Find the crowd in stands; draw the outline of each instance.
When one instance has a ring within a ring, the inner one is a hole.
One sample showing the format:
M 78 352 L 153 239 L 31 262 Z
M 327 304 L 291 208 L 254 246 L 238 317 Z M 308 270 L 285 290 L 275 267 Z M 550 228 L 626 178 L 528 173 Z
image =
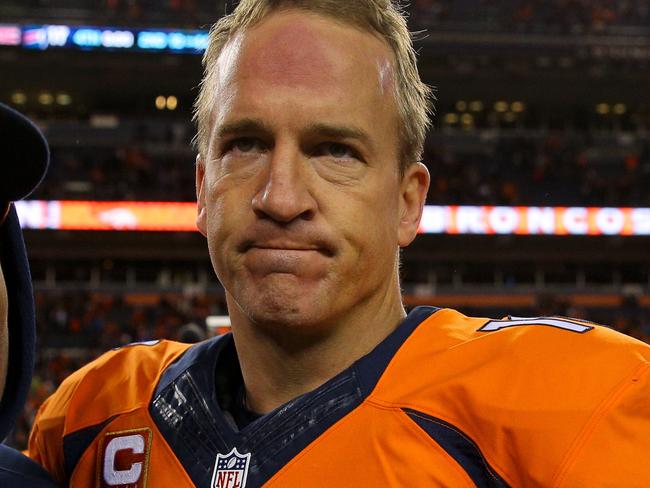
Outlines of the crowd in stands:
M 650 25 L 650 5 L 644 0 L 467 0 L 414 0 L 412 14 L 414 23 L 422 27 L 453 25 L 461 31 L 463 24 L 474 24 L 500 31 L 548 33 L 549 29 L 567 33 L 602 32 L 613 26 L 636 26 L 647 29 Z
M 42 21 L 57 19 L 64 19 L 68 21 L 85 20 L 95 24 L 110 23 L 118 25 L 130 24 L 149 25 L 167 25 L 171 27 L 197 27 L 214 22 L 220 17 L 224 10 L 223 5 L 227 2 L 216 2 L 208 0 L 106 0 L 102 1 L 86 0 L 8 0 L 0 5 L 0 13 L 7 17 L 36 17 Z
M 37 362 L 30 396 L 25 411 L 9 441 L 14 446 L 24 449 L 36 410 L 65 378 L 77 369 L 106 351 L 132 342 L 166 338 L 188 342 L 195 342 L 208 336 L 204 317 L 227 314 L 222 295 L 117 295 L 85 292 L 61 293 L 39 291 L 36 295 L 37 320 L 39 339 Z M 554 296 L 545 295 L 540 297 L 536 308 L 515 310 L 461 308 L 461 311 L 470 315 L 499 317 L 509 313 L 520 316 L 559 315 L 593 320 L 609 324 L 616 329 L 644 341 L 650 343 L 650 309 L 641 307 L 633 296 L 626 300 L 623 307 L 608 309 L 585 309 L 573 307 Z
M 424 159 L 432 175 L 432 183 L 428 198 L 429 204 L 514 205 L 579 205 L 602 206 L 650 206 L 650 140 L 634 141 L 626 138 L 594 140 L 589 135 L 556 131 L 550 131 L 541 136 L 515 132 L 507 136 L 489 135 L 482 137 L 455 137 L 443 136 L 427 146 Z
M 105 0 L 105 11 L 109 21 L 114 21 L 125 16 L 132 21 L 146 21 L 150 12 L 154 11 L 163 16 L 170 19 L 174 19 L 182 23 L 198 23 L 200 19 L 214 19 L 216 12 L 216 2 L 204 0 Z M 95 5 L 101 5 L 99 1 Z
M 113 129 L 97 129 L 82 123 L 47 124 L 46 131 L 51 148 L 51 163 L 47 178 L 31 198 L 49 200 L 155 201 L 193 201 L 195 197 L 195 178 L 194 173 L 195 155 L 191 146 L 193 128 L 190 122 L 158 122 L 147 123 L 124 123 Z
M 140 342 L 158 338 L 178 338 L 179 331 L 184 324 L 204 324 L 206 316 L 226 314 L 226 309 L 223 294 L 160 295 L 156 294 L 120 295 L 84 292 L 66 293 L 53 291 L 43 292 L 36 292 L 35 300 L 39 318 L 37 325 L 39 339 L 44 346 L 60 348 L 82 347 L 94 350 L 106 350 L 132 342 Z
M 52 151 L 52 164 L 46 181 L 31 198 L 36 199 L 53 200 L 150 201 L 193 201 L 195 196 L 194 156 L 188 152 L 182 154 L 164 153 L 148 150 L 140 146 L 133 145 L 114 148 L 86 148 L 82 149 L 56 148 Z

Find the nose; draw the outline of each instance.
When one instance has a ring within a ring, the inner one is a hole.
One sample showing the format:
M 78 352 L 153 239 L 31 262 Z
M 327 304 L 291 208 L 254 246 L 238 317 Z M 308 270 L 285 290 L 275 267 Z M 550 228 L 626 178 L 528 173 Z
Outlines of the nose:
M 263 180 L 260 188 L 253 198 L 252 204 L 254 212 L 261 218 L 268 218 L 280 223 L 288 223 L 297 219 L 312 220 L 316 210 L 316 202 L 309 188 L 308 176 L 304 158 L 298 148 L 276 146 L 273 153 L 263 174 Z

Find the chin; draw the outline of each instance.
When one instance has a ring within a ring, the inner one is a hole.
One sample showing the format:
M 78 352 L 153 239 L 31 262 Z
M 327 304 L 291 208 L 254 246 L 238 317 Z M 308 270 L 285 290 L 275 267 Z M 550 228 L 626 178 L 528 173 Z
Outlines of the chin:
M 259 279 L 247 279 L 244 286 L 239 287 L 239 293 L 234 297 L 247 317 L 255 323 L 292 324 L 310 323 L 322 316 L 317 310 L 322 308 L 321 304 L 328 302 L 325 298 L 330 295 L 324 288 L 328 288 L 323 280 L 319 279 L 315 280 L 302 279 L 290 274 L 275 274 Z
M 306 327 L 318 321 L 317 317 L 319 314 L 293 301 L 282 300 L 277 296 L 259 303 L 252 304 L 246 311 L 248 316 L 254 324 L 263 326 L 266 325 L 277 327 Z
M 329 322 L 326 311 L 322 305 L 323 301 L 308 293 L 297 294 L 287 294 L 275 292 L 258 294 L 254 297 L 247 297 L 238 304 L 251 323 L 263 329 L 276 332 L 283 331 L 289 331 L 306 333 L 318 331 L 323 328 L 323 324 Z

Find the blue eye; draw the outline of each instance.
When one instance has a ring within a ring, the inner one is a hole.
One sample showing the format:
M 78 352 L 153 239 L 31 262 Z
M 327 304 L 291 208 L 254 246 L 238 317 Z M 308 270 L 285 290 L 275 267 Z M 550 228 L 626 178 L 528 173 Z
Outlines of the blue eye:
M 332 156 L 339 158 L 352 157 L 353 155 L 351 149 L 347 146 L 342 144 L 334 143 L 329 144 L 329 149 Z

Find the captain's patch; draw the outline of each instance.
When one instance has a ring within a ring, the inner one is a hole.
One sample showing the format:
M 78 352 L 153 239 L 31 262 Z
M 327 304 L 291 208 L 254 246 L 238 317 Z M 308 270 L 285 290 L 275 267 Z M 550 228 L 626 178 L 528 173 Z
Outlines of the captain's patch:
M 149 457 L 151 446 L 151 429 L 147 428 L 137 429 L 106 433 L 101 440 L 98 453 L 98 476 L 96 488 L 146 488 L 149 463 Z

